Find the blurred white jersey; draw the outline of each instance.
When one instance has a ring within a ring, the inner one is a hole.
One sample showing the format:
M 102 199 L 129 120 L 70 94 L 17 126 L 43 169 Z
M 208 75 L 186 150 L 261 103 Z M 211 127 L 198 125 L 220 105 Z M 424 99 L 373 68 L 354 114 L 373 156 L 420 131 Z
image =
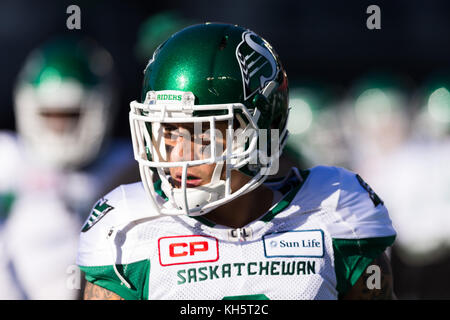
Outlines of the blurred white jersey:
M 399 253 L 406 262 L 419 265 L 431 263 L 450 251 L 450 138 L 445 141 L 411 141 L 389 156 L 380 160 L 375 167 L 371 167 L 362 173 L 370 185 L 377 189 L 381 197 L 389 204 L 390 214 L 394 225 L 398 233 L 396 246 L 400 249 Z
M 0 299 L 76 299 L 80 293 L 80 273 L 75 262 L 79 232 L 82 224 L 96 199 L 114 185 L 119 175 L 131 165 L 135 166 L 131 146 L 124 143 L 112 145 L 97 163 L 83 171 L 60 172 L 40 166 L 27 155 L 17 137 L 8 133 L 0 133 L 0 217 Z
M 269 211 L 256 220 L 241 228 L 235 229 L 215 224 L 203 217 L 175 216 L 164 216 L 148 218 L 148 213 L 153 207 L 141 183 L 120 186 L 97 202 L 81 233 L 77 262 L 86 275 L 86 280 L 116 293 L 126 299 L 212 299 L 336 299 L 353 285 L 368 265 L 394 241 L 395 235 L 388 213 L 383 203 L 359 176 L 342 168 L 321 166 L 297 174 L 294 168 L 284 180 L 266 184 L 280 195 Z

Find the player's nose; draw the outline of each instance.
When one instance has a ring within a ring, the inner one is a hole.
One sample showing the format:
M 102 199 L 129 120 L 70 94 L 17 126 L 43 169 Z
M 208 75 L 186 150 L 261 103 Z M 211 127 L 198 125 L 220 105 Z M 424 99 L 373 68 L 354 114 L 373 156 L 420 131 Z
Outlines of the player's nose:
M 172 151 L 172 161 L 189 161 L 193 160 L 193 144 L 191 141 L 190 137 L 185 137 L 187 136 L 180 135 L 177 139 L 173 150 Z

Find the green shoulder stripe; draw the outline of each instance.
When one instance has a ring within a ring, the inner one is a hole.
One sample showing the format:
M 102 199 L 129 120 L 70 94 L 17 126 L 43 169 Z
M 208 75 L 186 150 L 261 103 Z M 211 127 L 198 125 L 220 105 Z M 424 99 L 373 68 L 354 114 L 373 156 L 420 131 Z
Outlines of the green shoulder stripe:
M 267 222 L 271 221 L 275 216 L 286 208 L 291 202 L 297 194 L 300 189 L 302 185 L 303 184 L 299 184 L 286 195 L 276 206 L 261 218 L 262 221 Z
M 80 266 L 80 268 L 85 274 L 85 279 L 92 283 L 115 293 L 126 300 L 148 300 L 148 288 L 150 268 L 150 260 L 143 260 L 137 262 L 121 265 L 116 265 L 117 270 L 126 280 L 130 284 L 130 288 L 127 288 L 121 281 L 116 274 L 112 265 L 86 267 L 88 266 Z
M 275 216 L 289 206 L 289 205 L 294 198 L 302 187 L 309 175 L 310 171 L 308 170 L 300 170 L 300 174 L 303 180 L 298 182 L 298 184 L 293 187 L 288 184 L 284 187 L 291 188 L 286 190 L 285 188 L 279 190 L 284 194 L 284 198 L 271 210 L 264 215 L 261 219 L 262 221 L 267 222 L 271 221 Z
M 381 254 L 385 249 L 393 244 L 396 236 L 394 236 L 360 239 L 332 239 L 335 264 L 335 270 L 337 281 L 337 289 L 340 297 L 341 296 L 346 293 L 356 282 L 365 270 L 375 258 Z

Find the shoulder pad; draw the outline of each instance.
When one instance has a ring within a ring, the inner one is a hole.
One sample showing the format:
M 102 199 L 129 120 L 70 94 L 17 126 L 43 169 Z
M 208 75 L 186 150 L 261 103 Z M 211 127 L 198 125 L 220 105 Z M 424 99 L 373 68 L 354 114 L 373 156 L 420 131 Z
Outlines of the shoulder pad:
M 338 217 L 343 222 L 334 224 L 331 230 L 334 238 L 349 239 L 358 239 L 380 237 L 392 236 L 396 234 L 391 221 L 388 211 L 383 202 L 371 188 L 358 174 L 342 168 L 338 168 L 339 174 L 339 196 L 335 211 Z
M 328 216 L 326 220 L 327 227 L 333 238 L 348 239 L 358 239 L 391 236 L 396 234 L 387 210 L 383 202 L 363 179 L 357 174 L 344 168 L 336 167 L 319 166 L 312 169 L 307 183 L 309 191 L 306 196 L 308 200 L 309 205 L 316 207 L 321 207 L 329 212 Z
M 133 183 L 135 184 L 122 185 L 113 190 L 96 202 L 89 216 L 82 227 L 79 242 L 77 260 L 77 264 L 85 266 L 93 266 L 98 265 L 111 264 L 111 244 L 109 238 L 112 229 L 120 229 L 120 226 L 124 226 L 134 221 L 145 217 L 146 213 L 153 208 L 149 204 L 150 202 L 143 188 L 142 183 Z

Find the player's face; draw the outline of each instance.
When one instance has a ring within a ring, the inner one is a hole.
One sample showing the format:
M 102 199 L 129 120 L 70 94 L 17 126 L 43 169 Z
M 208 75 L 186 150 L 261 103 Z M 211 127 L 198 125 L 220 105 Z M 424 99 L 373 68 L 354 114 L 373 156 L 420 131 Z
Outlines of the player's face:
M 188 161 L 197 160 L 202 160 L 210 158 L 211 154 L 211 131 L 208 123 L 197 124 L 189 123 L 167 123 L 163 125 L 163 132 L 167 155 L 170 162 Z M 216 165 L 215 163 L 188 167 L 187 187 L 197 187 L 209 183 Z M 215 139 L 216 156 L 220 156 L 225 148 L 226 144 L 226 136 L 227 122 L 216 122 Z M 170 168 L 170 173 L 173 185 L 177 188 L 181 188 L 182 174 L 182 167 Z

